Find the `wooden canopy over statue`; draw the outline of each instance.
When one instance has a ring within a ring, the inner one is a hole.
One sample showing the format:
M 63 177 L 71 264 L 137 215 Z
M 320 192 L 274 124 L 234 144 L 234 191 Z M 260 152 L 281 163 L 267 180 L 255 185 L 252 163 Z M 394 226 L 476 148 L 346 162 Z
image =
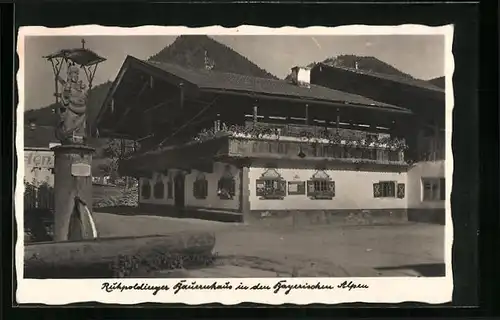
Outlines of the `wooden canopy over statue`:
M 87 136 L 87 124 L 86 118 L 88 94 L 92 87 L 93 81 L 98 65 L 106 59 L 98 55 L 85 47 L 85 42 L 82 38 L 82 47 L 73 49 L 64 49 L 43 57 L 51 62 L 54 74 L 55 96 L 57 106 L 55 111 L 58 116 L 56 127 L 56 137 L 64 144 L 84 144 Z M 86 78 L 83 82 L 79 74 L 82 69 Z M 61 72 L 66 71 L 66 79 L 62 78 Z

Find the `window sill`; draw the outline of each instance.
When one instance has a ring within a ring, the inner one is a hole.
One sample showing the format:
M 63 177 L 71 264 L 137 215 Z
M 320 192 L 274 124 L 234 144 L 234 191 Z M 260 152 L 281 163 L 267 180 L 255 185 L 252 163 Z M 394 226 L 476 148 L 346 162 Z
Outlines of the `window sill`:
M 284 200 L 285 195 L 269 195 L 265 196 L 261 196 L 260 195 L 259 200 Z
M 331 200 L 335 197 L 334 196 L 328 195 L 316 195 L 312 196 L 310 196 L 308 197 L 312 200 Z

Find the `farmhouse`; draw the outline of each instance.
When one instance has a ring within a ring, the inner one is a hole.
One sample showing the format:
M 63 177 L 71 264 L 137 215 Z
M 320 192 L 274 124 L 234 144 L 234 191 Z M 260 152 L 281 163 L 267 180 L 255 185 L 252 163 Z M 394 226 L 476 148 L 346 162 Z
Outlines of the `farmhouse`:
M 446 196 L 445 181 L 445 120 L 446 116 L 445 107 L 445 77 L 437 78 L 430 81 L 425 81 L 402 76 L 382 74 L 357 68 L 348 68 L 321 63 L 314 66 L 311 71 L 311 82 L 323 86 L 365 96 L 383 102 L 403 106 L 411 110 L 414 114 L 413 119 L 414 125 L 407 129 L 405 138 L 410 147 L 406 153 L 406 157 L 414 163 L 408 172 L 408 213 L 411 220 L 435 220 L 443 222 Z
M 125 61 L 97 117 L 97 125 L 101 136 L 135 140 L 137 146 L 135 154 L 120 163 L 121 174 L 140 178 L 139 203 L 143 211 L 173 213 L 183 216 L 192 216 L 249 222 L 264 218 L 293 216 L 310 217 L 310 221 L 320 219 L 333 219 L 354 214 L 368 214 L 406 220 L 411 195 L 407 195 L 410 166 L 405 155 L 413 146 L 405 140 L 413 131 L 415 120 L 412 110 L 356 94 L 311 84 L 311 70 L 294 67 L 291 81 L 258 78 L 209 70 L 193 70 L 166 63 L 147 62 L 128 56 Z

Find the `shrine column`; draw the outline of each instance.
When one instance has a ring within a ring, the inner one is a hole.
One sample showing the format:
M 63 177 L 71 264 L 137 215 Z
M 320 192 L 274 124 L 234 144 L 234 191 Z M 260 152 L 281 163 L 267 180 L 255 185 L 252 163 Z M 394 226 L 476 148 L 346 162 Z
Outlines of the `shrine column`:
M 52 148 L 55 154 L 54 171 L 55 210 L 54 221 L 54 241 L 61 241 L 69 240 L 68 237 L 71 218 L 77 208 L 75 208 L 76 203 L 75 198 L 81 199 L 86 205 L 91 214 L 92 208 L 92 184 L 91 167 L 93 148 L 83 145 L 66 145 L 62 144 Z M 88 238 L 91 231 L 90 221 L 82 211 L 79 216 L 81 220 L 82 236 Z

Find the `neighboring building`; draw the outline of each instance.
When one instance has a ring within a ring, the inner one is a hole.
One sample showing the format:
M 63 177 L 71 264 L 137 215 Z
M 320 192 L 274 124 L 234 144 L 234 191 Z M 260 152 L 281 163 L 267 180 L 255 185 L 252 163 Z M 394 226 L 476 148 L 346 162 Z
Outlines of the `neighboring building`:
M 294 68 L 292 82 L 203 70 L 192 70 L 169 64 L 145 62 L 129 56 L 124 63 L 97 118 L 97 125 L 101 136 L 135 140 L 140 143 L 139 152 L 120 164 L 121 174 L 139 177 L 139 203 L 144 211 L 171 212 L 182 215 L 191 215 L 249 221 L 266 216 L 313 215 L 320 212 L 331 218 L 369 211 L 378 216 L 406 218 L 410 195 L 406 195 L 409 166 L 405 160 L 404 141 L 401 134 L 413 121 L 410 110 L 357 95 L 310 84 L 308 76 L 309 71 L 302 68 Z M 177 210 L 166 210 L 169 206 Z
M 44 126 L 37 126 L 32 122 L 24 126 L 24 153 L 25 175 L 25 181 L 37 185 L 45 183 L 52 187 L 54 183 L 54 176 L 53 172 L 54 164 L 54 155 L 50 148 L 59 144 L 55 136 L 55 131 L 54 127 Z
M 409 145 L 409 149 L 405 156 L 415 163 L 408 172 L 408 206 L 410 219 L 419 221 L 424 220 L 436 220 L 444 223 L 445 202 L 447 193 L 445 187 L 445 134 L 446 130 L 445 121 L 446 116 L 445 107 L 445 78 L 441 77 L 428 81 L 413 79 L 406 77 L 376 73 L 353 68 L 348 68 L 328 65 L 320 63 L 314 66 L 311 71 L 311 83 L 364 96 L 387 103 L 402 106 L 413 111 L 414 115 L 412 124 L 401 133 Z
M 24 210 L 37 209 L 54 209 L 54 195 L 53 191 L 54 181 L 54 154 L 51 148 L 59 144 L 55 136 L 55 132 L 53 127 L 45 126 L 37 126 L 33 121 L 24 126 L 24 181 L 29 185 L 25 185 L 24 200 Z

